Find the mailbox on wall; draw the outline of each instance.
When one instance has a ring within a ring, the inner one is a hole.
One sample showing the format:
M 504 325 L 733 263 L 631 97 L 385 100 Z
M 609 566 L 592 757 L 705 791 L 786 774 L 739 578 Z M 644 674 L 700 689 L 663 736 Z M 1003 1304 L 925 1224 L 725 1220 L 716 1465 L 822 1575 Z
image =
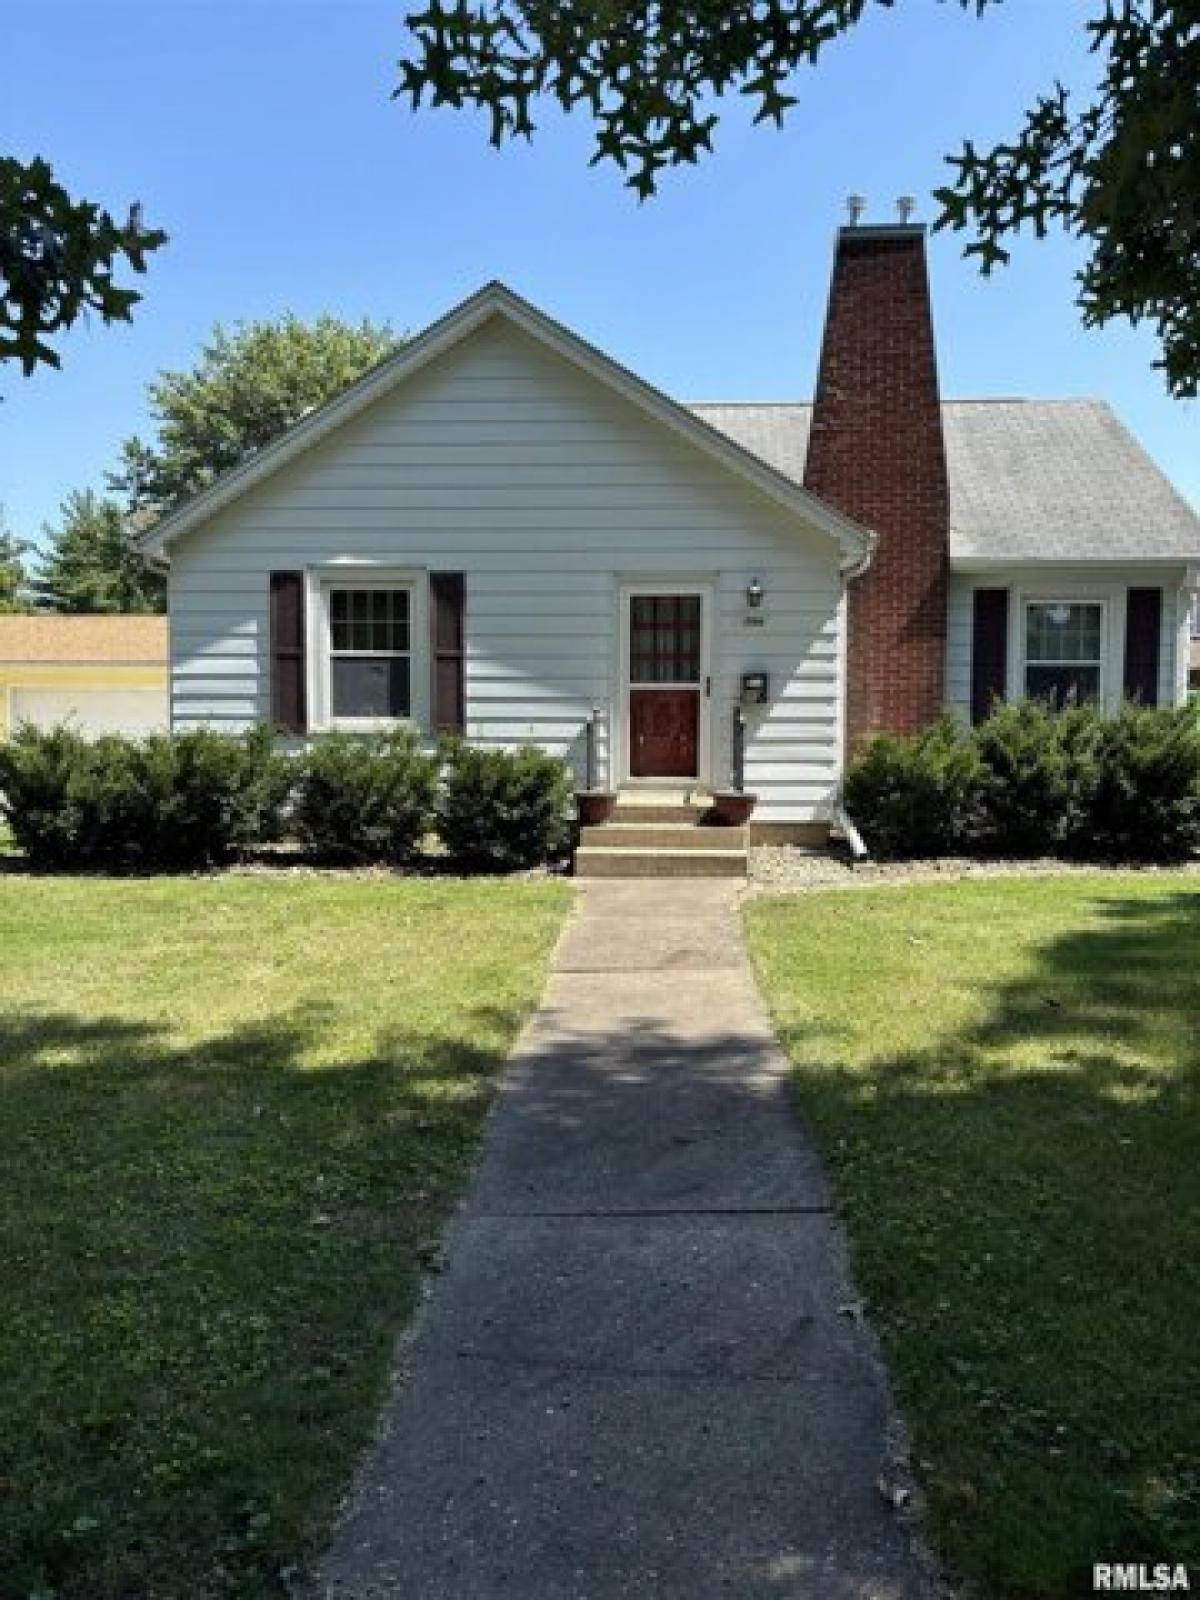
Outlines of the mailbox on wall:
M 767 672 L 748 672 L 741 675 L 741 702 L 746 705 L 764 705 L 768 702 L 769 680 Z

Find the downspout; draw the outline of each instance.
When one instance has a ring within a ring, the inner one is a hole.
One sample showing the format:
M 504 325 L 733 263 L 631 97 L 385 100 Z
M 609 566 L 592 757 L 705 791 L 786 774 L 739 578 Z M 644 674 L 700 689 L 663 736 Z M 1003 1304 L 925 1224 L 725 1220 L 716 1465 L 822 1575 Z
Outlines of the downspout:
M 840 833 L 851 853 L 852 861 L 856 863 L 869 858 L 869 852 L 857 827 L 845 807 L 842 781 L 840 777 L 831 805 L 831 820 L 835 829 Z M 878 544 L 877 531 L 866 529 L 866 547 L 861 556 L 841 568 L 844 592 L 851 582 L 865 574 L 871 563 Z M 845 720 L 843 713 L 841 733 L 841 766 L 844 770 L 846 753 Z M 846 686 L 845 655 L 842 660 L 842 673 L 843 693 Z M 848 598 L 847 594 L 847 624 L 844 632 L 848 643 Z

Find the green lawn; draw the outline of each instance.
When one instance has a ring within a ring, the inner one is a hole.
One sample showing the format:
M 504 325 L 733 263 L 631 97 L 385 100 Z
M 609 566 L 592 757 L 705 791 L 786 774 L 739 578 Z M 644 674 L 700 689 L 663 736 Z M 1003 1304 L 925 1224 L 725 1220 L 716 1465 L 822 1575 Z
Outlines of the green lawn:
M 801 1108 L 833 1170 L 862 1288 L 890 1359 L 942 1556 L 987 1597 L 1065 1597 L 1090 1593 L 1093 1559 L 1200 1561 L 1200 881 L 1171 874 L 1021 879 L 758 900 L 749 910 L 749 934 L 759 972 L 794 1064 Z
M 493 1075 L 537 996 L 569 892 L 562 885 L 294 875 L 139 881 L 0 877 L 0 1596 L 109 1600 L 274 1595 L 319 1541 L 382 1401 L 393 1343 L 474 1153 Z

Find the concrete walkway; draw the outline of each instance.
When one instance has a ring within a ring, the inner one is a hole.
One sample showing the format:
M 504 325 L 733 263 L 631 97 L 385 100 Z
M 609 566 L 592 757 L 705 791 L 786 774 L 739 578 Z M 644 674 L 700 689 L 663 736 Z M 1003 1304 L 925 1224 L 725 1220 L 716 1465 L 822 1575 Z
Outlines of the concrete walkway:
M 788 1102 L 785 1062 L 774 1041 L 744 953 L 733 884 L 649 881 L 591 883 L 563 937 L 542 1006 L 522 1040 L 492 1119 L 476 1184 L 448 1237 L 448 1260 L 406 1354 L 406 1368 L 322 1574 L 326 1595 L 430 1600 L 708 1600 L 708 1596 L 819 1600 L 914 1600 L 931 1592 L 907 1529 L 875 1487 L 894 1435 L 884 1383 L 866 1336 L 844 1309 L 849 1297 L 823 1175 Z

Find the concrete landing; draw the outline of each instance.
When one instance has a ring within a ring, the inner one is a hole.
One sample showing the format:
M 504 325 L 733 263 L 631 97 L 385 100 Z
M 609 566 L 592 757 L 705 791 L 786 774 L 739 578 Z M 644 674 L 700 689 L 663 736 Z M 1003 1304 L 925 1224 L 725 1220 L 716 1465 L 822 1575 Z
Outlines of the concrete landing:
M 564 934 L 542 1006 L 522 1040 L 494 1112 L 475 1185 L 447 1240 L 447 1263 L 409 1345 L 381 1438 L 365 1466 L 321 1576 L 325 1595 L 433 1600 L 703 1600 L 741 1596 L 775 1600 L 925 1600 L 932 1588 L 909 1531 L 876 1491 L 895 1436 L 886 1387 L 867 1335 L 840 1310 L 851 1298 L 824 1177 L 790 1104 L 786 1064 L 774 1041 L 742 947 L 735 886 L 718 882 L 591 882 Z

